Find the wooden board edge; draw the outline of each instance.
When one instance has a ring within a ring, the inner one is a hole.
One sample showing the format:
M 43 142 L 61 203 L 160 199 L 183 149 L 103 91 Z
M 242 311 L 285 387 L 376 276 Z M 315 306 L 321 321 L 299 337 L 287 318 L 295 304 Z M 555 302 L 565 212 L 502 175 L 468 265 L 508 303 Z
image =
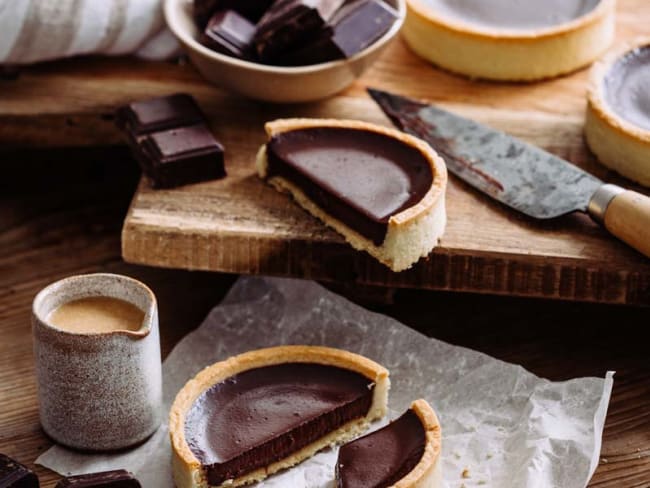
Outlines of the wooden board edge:
M 242 274 L 292 277 L 330 282 L 337 281 L 400 288 L 411 288 L 517 296 L 615 304 L 650 306 L 650 273 L 636 270 L 631 271 L 597 266 L 590 267 L 578 266 L 575 261 L 564 258 L 522 256 L 437 249 L 432 255 L 411 269 L 401 273 L 394 273 L 364 253 L 354 251 L 346 244 L 324 243 L 240 234 L 177 233 L 170 229 L 141 225 L 131 225 L 128 215 L 122 231 L 122 257 L 129 263 L 160 267 Z

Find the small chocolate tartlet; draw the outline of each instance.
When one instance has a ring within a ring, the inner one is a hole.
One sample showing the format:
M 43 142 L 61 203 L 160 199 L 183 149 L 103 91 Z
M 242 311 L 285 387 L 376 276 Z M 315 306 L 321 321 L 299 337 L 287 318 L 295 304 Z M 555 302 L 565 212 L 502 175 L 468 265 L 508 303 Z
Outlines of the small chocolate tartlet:
M 585 133 L 588 145 L 601 163 L 625 176 L 646 186 L 650 186 L 650 38 L 645 38 L 612 53 L 596 64 L 591 73 Z
M 337 349 L 309 346 L 282 346 L 244 353 L 208 367 L 187 383 L 177 396 L 170 413 L 170 433 L 172 442 L 174 479 L 178 488 L 235 487 L 259 481 L 276 472 L 295 465 L 327 447 L 346 442 L 364 431 L 371 422 L 385 416 L 389 384 L 388 371 L 380 365 L 364 357 Z
M 265 127 L 270 141 L 258 151 L 257 163 L 258 175 L 280 191 L 290 193 L 299 205 L 344 236 L 355 249 L 367 252 L 394 271 L 401 271 L 410 267 L 422 257 L 426 257 L 437 244 L 444 231 L 446 221 L 445 200 L 447 173 L 444 162 L 426 142 L 397 130 L 359 121 L 316 119 L 286 119 L 267 123 Z
M 532 81 L 562 75 L 588 65 L 600 56 L 613 43 L 615 27 L 615 0 L 546 0 L 542 1 L 500 0 L 407 0 L 408 15 L 402 32 L 407 43 L 416 54 L 450 71 L 474 78 L 519 81 Z

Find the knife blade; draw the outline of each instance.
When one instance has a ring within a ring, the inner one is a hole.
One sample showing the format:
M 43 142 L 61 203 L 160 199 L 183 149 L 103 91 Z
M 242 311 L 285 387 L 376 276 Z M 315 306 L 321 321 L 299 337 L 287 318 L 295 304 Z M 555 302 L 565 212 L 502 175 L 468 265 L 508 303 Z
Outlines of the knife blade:
M 576 166 L 552 154 L 503 132 L 420 101 L 368 87 L 368 93 L 398 128 L 428 142 L 443 158 L 451 172 L 475 188 L 508 206 L 533 218 L 550 219 L 576 211 L 586 212 L 615 235 L 646 255 L 650 257 L 650 198 L 614 185 L 607 184 Z

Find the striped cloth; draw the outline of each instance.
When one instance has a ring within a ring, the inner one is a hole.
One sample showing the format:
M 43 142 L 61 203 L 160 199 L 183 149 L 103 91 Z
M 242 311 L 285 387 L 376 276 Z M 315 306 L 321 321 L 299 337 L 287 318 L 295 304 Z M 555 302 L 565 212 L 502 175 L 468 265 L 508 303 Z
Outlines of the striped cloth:
M 177 52 L 178 44 L 166 27 L 162 13 L 161 0 L 0 0 L 0 64 L 23 64 L 83 54 L 98 53 L 112 55 L 134 53 L 144 58 L 163 59 L 171 56 Z

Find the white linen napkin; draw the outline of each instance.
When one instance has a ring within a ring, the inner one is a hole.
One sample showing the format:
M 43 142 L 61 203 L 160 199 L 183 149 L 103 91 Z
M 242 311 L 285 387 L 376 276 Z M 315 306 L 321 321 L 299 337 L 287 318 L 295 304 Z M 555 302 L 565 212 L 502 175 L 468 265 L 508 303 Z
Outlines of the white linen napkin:
M 98 54 L 117 55 L 134 53 L 139 56 L 150 59 L 166 59 L 178 51 L 179 45 L 164 23 L 161 0 L 0 0 L 0 64 L 25 64 L 84 54 Z

